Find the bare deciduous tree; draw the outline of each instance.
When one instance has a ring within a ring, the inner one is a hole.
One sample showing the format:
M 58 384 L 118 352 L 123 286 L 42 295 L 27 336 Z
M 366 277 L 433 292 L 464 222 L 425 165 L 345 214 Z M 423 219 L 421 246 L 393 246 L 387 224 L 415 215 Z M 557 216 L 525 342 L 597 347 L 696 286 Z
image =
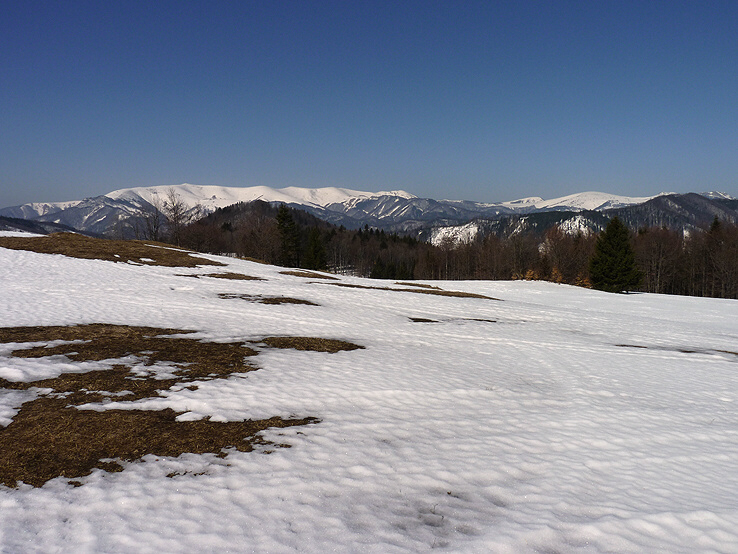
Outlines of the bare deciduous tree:
M 139 214 L 143 225 L 143 230 L 144 238 L 150 240 L 157 241 L 161 240 L 161 234 L 165 218 L 162 211 L 163 207 L 162 202 L 156 193 L 147 205 L 142 206 Z
M 185 226 L 198 219 L 202 216 L 202 208 L 199 204 L 191 208 L 181 197 L 172 186 L 167 191 L 166 196 L 162 203 L 162 212 L 166 219 L 169 230 L 171 242 L 179 246 L 181 245 L 182 231 Z

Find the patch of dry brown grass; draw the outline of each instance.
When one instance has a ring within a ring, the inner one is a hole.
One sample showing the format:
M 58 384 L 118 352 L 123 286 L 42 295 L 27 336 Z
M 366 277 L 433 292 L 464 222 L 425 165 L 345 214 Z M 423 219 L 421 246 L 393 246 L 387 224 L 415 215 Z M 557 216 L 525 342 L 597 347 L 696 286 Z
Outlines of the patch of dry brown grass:
M 239 273 L 231 272 L 224 272 L 222 273 L 214 273 L 204 274 L 186 275 L 198 278 L 201 277 L 205 277 L 221 279 L 230 280 L 242 280 L 251 281 L 255 280 L 262 281 L 266 279 L 258 277 L 251 276 Z
M 158 243 L 152 241 L 99 239 L 73 233 L 55 233 L 42 237 L 0 237 L 0 247 L 17 250 L 25 250 L 47 254 L 58 254 L 73 258 L 102 260 L 118 262 L 127 262 L 145 265 L 156 265 L 170 267 L 194 267 L 206 265 L 221 266 L 226 264 L 198 257 L 187 251 L 176 249 L 169 245 Z
M 395 285 L 399 285 L 403 286 L 421 288 L 431 289 L 442 290 L 438 287 L 427 284 L 418 283 L 404 282 L 396 282 Z
M 73 361 L 98 361 L 134 355 L 144 360 L 147 366 L 162 362 L 172 362 L 179 368 L 173 373 L 186 380 L 199 379 L 252 370 L 244 361 L 244 357 L 255 356 L 257 352 L 238 343 L 220 343 L 204 342 L 194 339 L 168 337 L 163 335 L 187 334 L 192 331 L 102 324 L 93 324 L 67 327 L 50 327 L 0 328 L 0 342 L 21 342 L 20 338 L 30 339 L 22 342 L 47 342 L 52 340 L 85 341 L 53 346 L 42 346 L 16 350 L 11 354 L 16 357 L 35 358 L 63 354 Z
M 288 297 L 276 296 L 266 296 L 229 293 L 222 293 L 217 296 L 224 299 L 240 299 L 253 302 L 271 305 L 288 304 L 292 304 L 316 306 L 320 305 L 307 300 Z
M 111 471 L 120 471 L 123 467 L 116 461 L 103 461 L 110 459 L 133 462 L 148 454 L 176 457 L 183 453 L 214 453 L 223 455 L 223 449 L 230 448 L 247 452 L 252 450 L 252 443 L 249 439 L 267 428 L 303 425 L 316 422 L 314 418 L 284 420 L 277 417 L 263 420 L 219 423 L 206 420 L 181 422 L 176 420 L 178 413 L 170 409 L 156 411 L 134 410 L 109 410 L 101 412 L 81 410 L 69 405 L 66 399 L 40 398 L 24 405 L 8 427 L 0 430 L 0 483 L 13 488 L 20 481 L 39 488 L 49 480 L 61 476 L 72 480 L 87 475 L 95 468 Z
M 173 364 L 172 378 L 159 379 L 133 372 L 131 367 L 119 363 L 108 369 L 63 374 L 58 377 L 30 382 L 11 382 L 0 378 L 0 388 L 23 390 L 32 389 L 52 389 L 50 393 L 24 403 L 7 427 L 0 429 L 0 484 L 13 487 L 20 481 L 39 487 L 49 480 L 61 476 L 72 479 L 87 475 L 95 468 L 113 472 L 122 468 L 118 463 L 103 460 L 135 461 L 148 454 L 160 456 L 177 456 L 185 452 L 222 454 L 227 447 L 249 452 L 254 442 L 265 442 L 254 435 L 267 428 L 317 423 L 315 418 L 292 419 L 270 418 L 264 420 L 218 423 L 207 420 L 182 422 L 175 420 L 179 414 L 170 409 L 158 411 L 140 410 L 80 410 L 75 406 L 101 401 L 112 396 L 127 401 L 150 397 L 173 386 L 197 380 L 225 378 L 232 374 L 255 370 L 244 358 L 256 355 L 256 351 L 239 343 L 212 343 L 186 338 L 175 338 L 168 335 L 189 333 L 181 330 L 95 324 L 75 326 L 0 328 L 0 342 L 13 343 L 64 341 L 85 341 L 17 349 L 10 354 L 15 357 L 35 358 L 61 354 L 73 361 L 96 361 L 134 356 L 148 366 L 162 362 Z
M 350 351 L 358 349 L 364 349 L 364 347 L 346 341 L 312 337 L 302 337 L 287 336 L 283 337 L 268 337 L 259 341 L 274 348 L 333 353 L 341 351 Z
M 335 277 L 324 274 L 303 270 L 290 270 L 288 271 L 281 271 L 280 274 L 293 276 L 305 278 L 320 279 L 333 280 L 339 280 Z
M 457 291 L 447 291 L 436 287 L 428 288 L 399 288 L 363 285 L 343 283 L 330 283 L 331 285 L 349 288 L 376 290 L 399 292 L 406 292 L 423 294 L 440 296 L 466 298 L 475 298 L 480 299 L 495 300 L 499 301 L 499 299 L 479 294 Z

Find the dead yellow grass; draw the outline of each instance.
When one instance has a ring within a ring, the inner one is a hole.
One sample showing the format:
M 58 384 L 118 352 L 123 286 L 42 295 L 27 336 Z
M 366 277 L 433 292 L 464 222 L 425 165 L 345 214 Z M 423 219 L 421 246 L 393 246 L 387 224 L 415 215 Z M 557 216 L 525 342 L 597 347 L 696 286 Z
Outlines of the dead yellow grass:
M 155 265 L 171 267 L 194 267 L 206 265 L 221 266 L 226 264 L 198 257 L 187 251 L 175 249 L 171 246 L 150 241 L 97 239 L 73 233 L 55 233 L 44 237 L 0 237 L 0 247 L 17 250 L 25 250 L 47 254 L 58 254 L 73 258 L 92 259 L 148 265 Z
M 419 283 L 405 282 L 396 282 L 395 285 L 399 285 L 403 286 L 419 288 L 433 289 L 440 290 L 440 288 L 439 287 L 426 284 Z
M 241 280 L 250 281 L 257 280 L 262 281 L 266 279 L 258 277 L 251 276 L 239 273 L 229 272 L 224 272 L 222 273 L 196 274 L 190 275 L 183 275 L 185 276 L 198 278 L 203 277 L 215 278 L 219 279 L 232 280 Z
M 293 276 L 305 278 L 320 279 L 333 280 L 337 280 L 337 278 L 332 276 L 327 275 L 310 271 L 300 270 L 290 270 L 288 271 L 281 271 L 280 274 Z
M 118 359 L 133 355 L 147 367 L 165 361 L 174 366 L 170 372 L 174 377 L 156 379 L 154 374 L 143 376 L 121 362 L 111 368 L 80 373 L 66 373 L 54 378 L 29 382 L 11 382 L 0 378 L 0 388 L 39 391 L 39 397 L 23 404 L 8 426 L 0 429 L 0 484 L 13 487 L 20 481 L 39 487 L 58 476 L 74 479 L 87 475 L 95 468 L 111 471 L 121 470 L 120 461 L 135 461 L 148 454 L 160 456 L 177 456 L 185 452 L 226 454 L 223 449 L 251 450 L 253 442 L 263 442 L 255 435 L 266 428 L 309 424 L 318 422 L 315 418 L 290 419 L 272 418 L 262 420 L 219 423 L 206 420 L 183 422 L 175 420 L 179 414 L 171 410 L 79 410 L 78 405 L 102 401 L 114 395 L 116 399 L 127 401 L 150 397 L 173 386 L 199 380 L 226 378 L 232 374 L 256 370 L 245 361 L 258 352 L 239 343 L 212 343 L 168 335 L 189 333 L 181 330 L 96 324 L 67 327 L 36 327 L 0 328 L 0 343 L 73 341 L 77 342 L 19 349 L 12 352 L 13 357 L 36 358 L 54 355 L 64 355 L 74 362 Z M 45 389 L 52 389 L 50 394 L 40 394 Z
M 319 305 L 308 300 L 279 296 L 266 296 L 229 293 L 221 293 L 217 296 L 224 299 L 239 299 L 257 303 L 272 305 L 287 304 L 293 304 L 315 306 Z
M 376 290 L 399 292 L 407 292 L 448 297 L 472 298 L 492 300 L 499 300 L 499 299 L 479 294 L 457 291 L 447 291 L 436 287 L 428 288 L 399 288 L 361 285 L 356 284 L 338 283 L 330 283 L 331 285 L 349 288 Z
M 365 348 L 362 346 L 340 340 L 311 337 L 302 337 L 287 336 L 283 337 L 268 337 L 262 340 L 261 342 L 271 347 L 275 348 L 334 353 L 341 351 L 348 351 Z

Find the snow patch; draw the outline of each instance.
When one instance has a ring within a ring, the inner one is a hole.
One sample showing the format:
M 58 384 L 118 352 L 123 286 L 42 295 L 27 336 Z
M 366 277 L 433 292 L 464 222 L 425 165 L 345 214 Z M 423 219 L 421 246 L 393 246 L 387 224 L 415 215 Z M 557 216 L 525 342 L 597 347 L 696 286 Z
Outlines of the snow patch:
M 457 226 L 441 227 L 433 229 L 431 235 L 429 242 L 436 246 L 450 245 L 455 246 L 462 244 L 467 244 L 473 242 L 477 237 L 480 230 L 479 225 L 475 222 L 470 222 L 464 225 Z
M 0 320 L 3 326 L 65 325 L 95 322 L 192 329 L 204 340 L 249 342 L 268 336 L 312 336 L 348 340 L 367 349 L 335 354 L 264 348 L 255 372 L 175 390 L 135 404 L 138 409 L 170 409 L 223 422 L 279 416 L 316 416 L 322 422 L 308 427 L 269 430 L 263 438 L 292 448 L 230 453 L 225 457 L 185 454 L 175 458 L 148 456 L 117 473 L 93 472 L 76 487 L 59 477 L 37 489 L 0 487 L 0 552 L 390 552 L 427 552 L 436 547 L 451 552 L 729 552 L 738 550 L 738 479 L 736 475 L 738 413 L 731 409 L 737 388 L 736 301 L 643 294 L 619 295 L 542 282 L 439 281 L 426 284 L 502 299 L 456 298 L 337 286 L 279 273 L 283 269 L 230 258 L 219 258 L 231 271 L 263 278 L 259 281 L 232 282 L 183 277 L 181 268 L 111 264 L 0 248 Z M 63 356 L 40 359 L 14 358 L 9 344 L 0 349 L 0 366 L 5 377 L 32 379 L 101 366 L 94 361 L 84 368 Z M 307 299 L 320 307 L 262 304 L 222 300 L 220 292 Z M 29 394 L 0 389 L 0 426 L 8 424 Z M 342 284 L 377 285 L 374 281 L 342 276 Z M 98 409 L 135 406 L 114 400 Z

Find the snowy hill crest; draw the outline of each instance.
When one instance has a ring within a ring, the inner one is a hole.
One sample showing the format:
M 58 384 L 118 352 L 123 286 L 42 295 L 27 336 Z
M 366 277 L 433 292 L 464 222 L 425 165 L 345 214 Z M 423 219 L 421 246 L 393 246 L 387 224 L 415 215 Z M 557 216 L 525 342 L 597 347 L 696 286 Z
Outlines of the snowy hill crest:
M 233 204 L 258 200 L 270 203 L 282 203 L 305 210 L 322 219 L 335 224 L 355 228 L 366 225 L 401 232 L 413 232 L 426 228 L 465 225 L 476 219 L 495 219 L 506 215 L 534 213 L 548 211 L 598 211 L 620 209 L 643 204 L 657 197 L 628 197 L 598 192 L 585 192 L 547 200 L 537 197 L 531 197 L 496 203 L 421 198 L 402 190 L 368 192 L 336 187 L 312 188 L 290 187 L 277 189 L 265 186 L 243 187 L 230 187 L 211 185 L 181 184 L 119 189 L 100 196 L 79 201 L 52 203 L 36 203 L 0 209 L 0 216 L 19 218 L 71 226 L 82 231 L 104 235 L 114 233 L 120 234 L 130 220 L 152 205 L 160 205 L 172 190 L 188 206 L 199 206 L 206 214 Z M 704 198 L 722 200 L 731 198 L 724 193 L 703 193 Z

